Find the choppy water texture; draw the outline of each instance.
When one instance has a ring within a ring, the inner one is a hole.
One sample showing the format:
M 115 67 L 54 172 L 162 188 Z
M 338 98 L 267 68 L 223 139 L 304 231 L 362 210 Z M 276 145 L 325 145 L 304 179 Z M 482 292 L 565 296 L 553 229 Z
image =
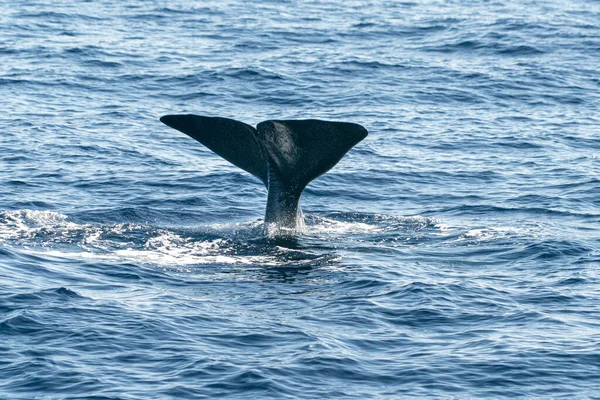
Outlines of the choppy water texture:
M 0 2 L 0 257 L 0 399 L 57 398 L 156 399 L 169 398 L 501 398 L 600 398 L 600 66 L 600 4 L 596 1 L 301 1 L 113 1 L 79 2 L 39 1 Z M 271 118 L 316 118 L 357 122 L 367 127 L 371 134 L 327 174 L 312 183 L 302 197 L 307 223 L 305 235 L 283 239 L 265 237 L 260 226 L 267 195 L 259 181 L 157 120 L 163 114 L 184 112 L 233 118 L 252 124 Z

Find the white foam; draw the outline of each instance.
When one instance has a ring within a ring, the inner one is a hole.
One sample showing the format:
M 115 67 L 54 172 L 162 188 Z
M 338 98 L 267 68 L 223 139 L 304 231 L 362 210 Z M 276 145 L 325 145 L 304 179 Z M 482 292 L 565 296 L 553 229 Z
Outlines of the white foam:
M 154 264 L 165 266 L 185 266 L 203 264 L 232 264 L 247 265 L 251 264 L 270 265 L 278 265 L 279 261 L 274 256 L 243 256 L 218 254 L 229 249 L 218 246 L 219 240 L 205 242 L 201 241 L 193 242 L 186 246 L 178 246 L 171 244 L 165 244 L 152 249 L 139 249 L 127 248 L 119 249 L 108 252 L 81 249 L 81 251 L 64 251 L 53 249 L 47 249 L 24 248 L 24 253 L 65 258 L 71 258 L 121 261 Z
M 88 224 L 79 224 L 68 221 L 68 217 L 53 211 L 18 210 L 0 212 L 0 241 L 16 241 L 25 253 L 67 258 L 107 260 L 115 260 L 177 266 L 197 264 L 247 264 L 277 265 L 277 259 L 272 256 L 247 256 L 231 254 L 234 244 L 223 238 L 201 241 L 186 237 L 166 229 L 158 229 L 147 226 L 132 224 L 96 225 Z M 147 237 L 141 248 L 136 248 L 135 244 L 126 234 L 138 230 Z M 219 227 L 226 230 L 253 229 L 256 224 L 236 224 Z
M 539 227 L 535 227 L 531 226 L 527 227 L 499 226 L 495 227 L 486 227 L 468 230 L 467 232 L 457 238 L 457 241 L 473 239 L 481 242 L 507 238 L 523 238 L 521 237 L 535 238 L 539 237 L 540 232 Z
M 310 234 L 357 234 L 378 232 L 382 231 L 382 228 L 377 226 L 362 222 L 342 221 L 322 217 L 318 219 L 318 224 L 307 225 L 305 228 L 305 233 Z
M 66 224 L 67 217 L 57 212 L 51 211 L 27 210 L 18 210 L 14 211 L 6 211 L 0 212 L 0 240 L 13 239 L 17 239 L 30 236 L 37 231 L 45 227 L 58 225 L 63 226 Z
M 246 248 L 240 252 L 239 240 L 246 243 L 249 237 L 263 235 L 262 220 L 243 223 L 215 224 L 203 229 L 225 237 L 200 240 L 192 234 L 148 226 L 122 223 L 110 225 L 80 224 L 69 221 L 68 217 L 53 211 L 20 210 L 0 212 L 0 241 L 10 241 L 17 244 L 26 252 L 69 258 L 115 260 L 173 266 L 185 266 L 197 264 L 268 265 L 281 265 L 288 252 L 300 252 L 280 247 L 273 253 L 244 255 Z M 345 235 L 364 235 L 386 233 L 394 234 L 405 231 L 416 231 L 434 225 L 434 219 L 423 217 L 396 217 L 381 215 L 368 215 L 357 221 L 345 221 L 322 217 L 309 217 L 301 233 L 320 236 Z M 294 257 L 294 263 L 301 263 L 304 257 Z M 298 231 L 284 232 L 296 236 Z M 310 263 L 313 257 L 308 257 L 306 261 Z M 441 232 L 446 227 L 437 227 Z M 281 229 L 275 233 L 281 235 Z
M 365 221 L 342 221 L 324 217 L 316 218 L 316 223 L 307 226 L 305 233 L 312 234 L 370 234 L 386 232 L 392 233 L 396 231 L 407 230 L 419 230 L 435 223 L 434 219 L 420 216 L 402 217 L 376 214 L 371 216 Z

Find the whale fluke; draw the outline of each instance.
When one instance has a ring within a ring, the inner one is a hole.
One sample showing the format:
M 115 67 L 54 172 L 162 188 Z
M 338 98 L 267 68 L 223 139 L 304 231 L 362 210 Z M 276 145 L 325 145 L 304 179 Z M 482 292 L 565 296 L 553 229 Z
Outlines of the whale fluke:
M 187 115 L 167 115 L 160 118 L 161 122 L 193 138 L 229 162 L 257 177 L 267 186 L 268 174 L 266 155 L 262 146 L 258 141 L 257 132 L 255 128 L 244 123 L 230 119 L 218 117 L 208 117 L 189 114 Z
M 265 219 L 265 224 L 290 229 L 298 229 L 302 224 L 302 214 L 299 203 L 302 192 L 309 183 L 335 166 L 348 151 L 367 136 L 367 130 L 359 124 L 316 120 L 270 120 L 259 123 L 256 128 L 238 121 L 217 117 L 207 117 L 188 114 L 163 116 L 160 120 L 167 125 L 182 132 L 195 139 L 228 161 L 260 179 L 268 189 L 268 195 Z

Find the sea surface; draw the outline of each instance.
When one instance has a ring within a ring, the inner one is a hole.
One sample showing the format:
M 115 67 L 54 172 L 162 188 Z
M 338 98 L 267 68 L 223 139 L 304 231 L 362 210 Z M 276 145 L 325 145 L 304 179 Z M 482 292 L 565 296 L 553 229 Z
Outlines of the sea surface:
M 600 4 L 597 0 L 397 1 L 133 1 L 0 1 L 0 399 L 266 399 L 527 398 L 600 399 Z M 262 228 L 267 192 L 259 181 L 186 136 L 158 122 L 160 115 L 190 113 L 231 118 L 254 125 L 264 120 L 315 118 L 363 124 L 370 132 L 334 169 L 311 183 L 301 199 L 307 223 L 302 234 L 286 237 L 268 236 Z

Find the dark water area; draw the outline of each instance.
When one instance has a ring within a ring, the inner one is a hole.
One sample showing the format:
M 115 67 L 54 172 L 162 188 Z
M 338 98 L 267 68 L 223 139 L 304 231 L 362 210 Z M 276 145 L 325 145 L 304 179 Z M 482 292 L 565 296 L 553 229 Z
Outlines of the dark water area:
M 308 1 L 123 1 L 44 1 L 0 2 L 0 230 L 0 399 L 318 398 L 600 398 L 600 3 L 596 1 Z M 260 182 L 186 136 L 159 123 L 158 117 L 176 112 L 229 117 L 254 125 L 268 119 L 316 118 L 361 123 L 370 133 L 334 169 L 311 183 L 301 198 L 307 223 L 302 235 L 284 238 L 265 236 L 262 225 L 267 193 Z

